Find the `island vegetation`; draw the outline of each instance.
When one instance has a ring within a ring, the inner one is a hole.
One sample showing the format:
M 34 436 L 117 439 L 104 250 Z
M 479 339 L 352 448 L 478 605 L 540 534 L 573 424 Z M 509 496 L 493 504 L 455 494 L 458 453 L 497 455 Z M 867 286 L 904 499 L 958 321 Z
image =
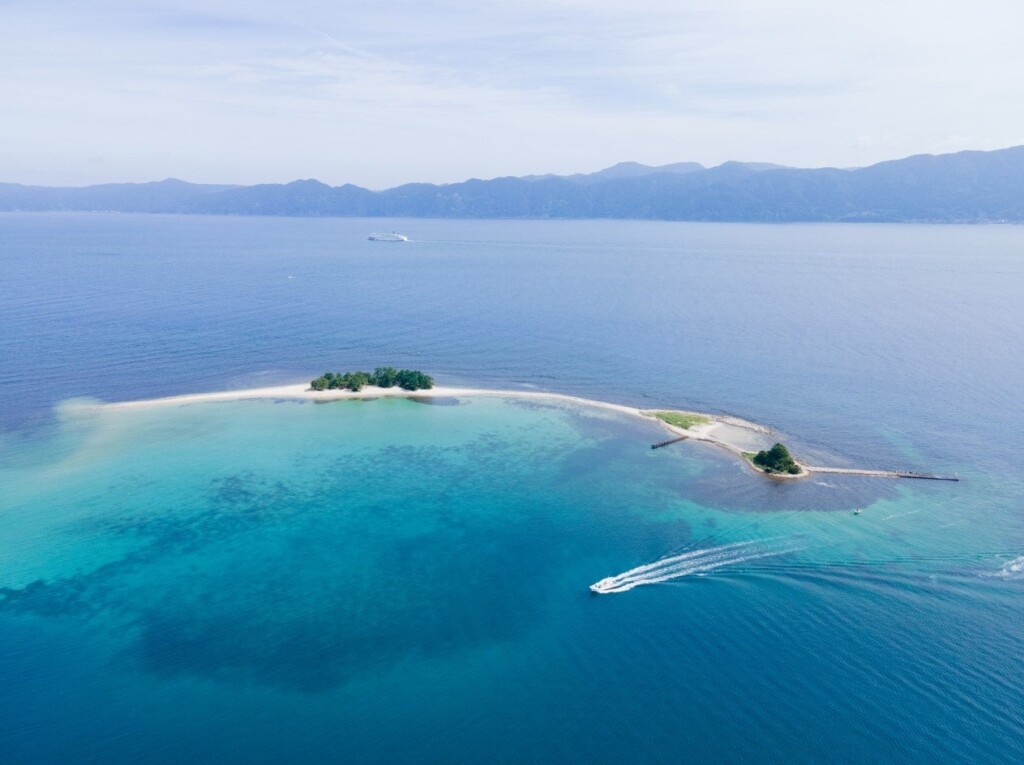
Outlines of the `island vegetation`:
M 699 414 L 675 411 L 655 411 L 652 416 L 672 426 L 684 429 L 689 429 L 697 425 L 707 424 L 711 422 L 710 418 Z
M 318 391 L 333 389 L 345 389 L 356 392 L 369 385 L 384 388 L 390 388 L 396 386 L 408 391 L 425 390 L 433 387 L 433 378 L 417 370 L 397 369 L 390 367 L 377 367 L 372 374 L 361 371 L 347 372 L 343 373 L 327 372 L 311 381 L 311 389 Z
M 756 453 L 748 452 L 743 453 L 753 464 L 767 473 L 782 473 L 794 475 L 798 475 L 803 471 L 782 443 L 776 443 L 770 449 L 760 451 Z

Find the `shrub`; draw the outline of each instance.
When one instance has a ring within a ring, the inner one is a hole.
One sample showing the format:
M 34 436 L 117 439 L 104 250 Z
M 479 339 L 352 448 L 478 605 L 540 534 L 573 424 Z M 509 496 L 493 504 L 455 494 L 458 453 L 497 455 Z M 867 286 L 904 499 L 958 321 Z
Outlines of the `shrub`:
M 762 450 L 755 455 L 752 460 L 754 464 L 764 469 L 765 473 L 784 472 L 795 475 L 800 473 L 800 469 L 786 447 L 780 443 L 776 443 L 768 450 Z
M 341 373 L 327 372 L 323 375 L 312 380 L 310 384 L 313 390 L 339 389 L 343 388 L 356 392 L 368 384 L 384 388 L 389 388 L 397 385 L 406 390 L 413 391 L 433 388 L 433 381 L 431 377 L 417 370 L 397 370 L 391 367 L 377 367 L 372 375 L 366 372 L 360 371 Z

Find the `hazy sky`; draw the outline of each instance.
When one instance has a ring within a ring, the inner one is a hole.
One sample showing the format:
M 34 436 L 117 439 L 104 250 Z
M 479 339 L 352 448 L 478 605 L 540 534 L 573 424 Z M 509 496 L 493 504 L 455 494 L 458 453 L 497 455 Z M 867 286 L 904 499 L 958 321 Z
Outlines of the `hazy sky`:
M 915 153 L 997 148 L 1024 143 L 1024 9 L 1020 0 L 844 0 L 627 0 L 392 1 L 388 0 L 178 0 L 0 0 L 0 181 L 68 185 L 175 177 L 202 182 L 254 183 L 309 178 L 380 188 L 408 181 L 450 182 L 472 177 L 590 171 L 627 159 L 653 164 L 693 160 L 709 165 L 732 159 L 810 166 L 857 166 Z

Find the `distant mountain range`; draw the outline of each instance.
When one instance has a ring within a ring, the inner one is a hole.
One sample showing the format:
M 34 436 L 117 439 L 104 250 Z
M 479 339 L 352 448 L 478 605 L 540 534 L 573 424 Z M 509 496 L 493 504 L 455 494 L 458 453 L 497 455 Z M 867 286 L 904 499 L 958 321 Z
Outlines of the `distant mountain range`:
M 315 180 L 250 186 L 200 185 L 173 179 L 143 184 L 110 184 L 76 188 L 54 188 L 0 183 L 0 211 L 99 211 L 244 215 L 491 218 L 602 218 L 707 221 L 793 222 L 805 221 L 962 222 L 1024 221 L 1024 146 L 986 152 L 968 151 L 943 155 L 919 155 L 856 169 L 799 169 L 770 164 L 730 162 L 711 168 L 687 162 L 655 167 L 627 162 L 591 174 L 508 177 L 441 185 L 407 184 L 379 192 L 348 184 L 332 187 Z

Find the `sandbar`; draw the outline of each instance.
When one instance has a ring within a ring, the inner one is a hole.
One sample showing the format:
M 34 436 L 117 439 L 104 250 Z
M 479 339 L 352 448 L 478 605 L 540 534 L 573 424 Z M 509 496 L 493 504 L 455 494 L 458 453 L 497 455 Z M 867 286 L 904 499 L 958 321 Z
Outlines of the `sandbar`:
M 772 435 L 770 428 L 732 416 L 684 410 L 651 410 L 564 394 L 540 391 L 438 386 L 425 390 L 409 391 L 396 387 L 386 389 L 368 385 L 359 391 L 340 389 L 317 391 L 305 383 L 246 389 L 180 395 L 142 400 L 96 404 L 91 404 L 89 408 L 109 410 L 122 409 L 142 409 L 258 399 L 315 401 L 319 402 L 358 399 L 395 398 L 433 398 L 494 397 L 568 403 L 612 411 L 658 423 L 664 429 L 679 436 L 716 445 L 734 453 L 755 472 L 761 473 L 743 458 L 744 447 L 716 435 L 716 431 L 727 425 L 752 433 Z M 707 421 L 684 429 L 664 422 L 656 418 L 654 413 L 668 411 L 699 415 Z
M 397 387 L 387 388 L 367 386 L 357 392 L 345 389 L 313 390 L 306 382 L 277 386 L 191 394 L 126 402 L 80 404 L 68 402 L 72 407 L 94 410 L 140 409 L 256 399 L 313 401 L 324 402 L 349 399 L 494 397 L 568 403 L 612 411 L 654 422 L 669 432 L 686 439 L 706 442 L 730 451 L 751 471 L 775 480 L 789 480 L 803 478 L 813 473 L 825 473 L 893 478 L 909 478 L 958 481 L 958 477 L 948 477 L 909 471 L 811 466 L 796 461 L 802 472 L 795 475 L 776 473 L 768 474 L 758 468 L 747 458 L 750 438 L 759 435 L 773 438 L 777 435 L 771 428 L 730 415 L 660 408 L 646 409 L 554 392 L 539 391 L 437 386 L 426 390 L 409 391 Z M 666 412 L 698 416 L 702 421 L 685 428 L 666 423 L 655 415 Z M 747 443 L 742 444 L 729 440 L 730 433 L 735 439 L 737 429 Z

